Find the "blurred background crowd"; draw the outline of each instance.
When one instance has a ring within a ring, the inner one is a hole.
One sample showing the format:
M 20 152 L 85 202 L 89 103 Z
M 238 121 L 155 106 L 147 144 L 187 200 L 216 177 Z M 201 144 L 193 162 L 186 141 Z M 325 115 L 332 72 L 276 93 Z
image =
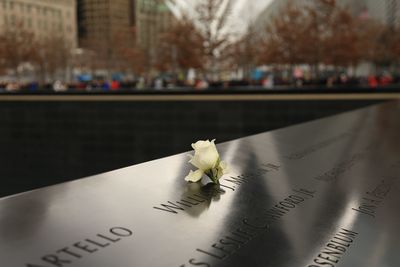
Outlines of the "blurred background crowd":
M 47 1 L 41 0 L 0 0 L 0 92 L 98 92 L 183 89 L 193 90 L 243 88 L 274 89 L 285 88 L 396 88 L 400 83 L 400 0 L 383 0 L 379 1 L 363 0 L 256 0 L 252 1 L 232 0 L 104 0 L 100 1 L 76 0 Z

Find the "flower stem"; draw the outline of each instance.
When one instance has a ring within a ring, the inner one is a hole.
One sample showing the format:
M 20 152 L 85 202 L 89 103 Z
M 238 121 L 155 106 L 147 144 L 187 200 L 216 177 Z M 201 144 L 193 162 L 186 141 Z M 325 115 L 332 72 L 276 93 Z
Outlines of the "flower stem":
M 217 177 L 213 176 L 211 177 L 210 177 L 214 184 L 215 184 L 219 185 L 219 181 Z
M 214 172 L 214 169 L 211 169 L 211 170 L 205 173 L 212 181 L 214 184 L 218 185 L 220 184 L 219 181 L 217 173 Z

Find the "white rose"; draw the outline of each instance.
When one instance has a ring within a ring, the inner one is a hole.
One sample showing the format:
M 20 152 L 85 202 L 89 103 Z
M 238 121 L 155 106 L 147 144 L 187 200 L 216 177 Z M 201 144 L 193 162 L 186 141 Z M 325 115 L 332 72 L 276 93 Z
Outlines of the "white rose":
M 201 180 L 203 175 L 204 175 L 204 172 L 200 170 L 198 170 L 194 172 L 191 170 L 190 172 L 185 178 L 186 181 L 195 183 Z
M 217 175 L 218 179 L 221 178 L 221 177 L 229 172 L 228 164 L 226 162 L 222 161 L 221 161 L 218 167 L 218 173 Z
M 191 145 L 195 151 L 195 155 L 189 155 L 191 158 L 189 162 L 194 166 L 199 169 L 193 172 L 192 169 L 189 174 L 185 178 L 186 181 L 197 182 L 201 180 L 203 175 L 206 174 L 214 183 L 219 184 L 219 180 L 222 176 L 228 172 L 228 166 L 225 162 L 221 161 L 217 150 L 215 144 L 215 140 L 210 141 L 209 140 L 205 141 L 199 141 Z
M 210 142 L 209 140 L 205 141 L 199 141 L 193 144 L 192 145 L 192 146 L 195 151 L 195 152 L 194 156 L 191 156 L 191 160 L 189 161 L 191 164 L 204 172 L 208 171 L 216 167 L 218 163 L 219 159 L 219 155 L 215 145 L 215 139 Z

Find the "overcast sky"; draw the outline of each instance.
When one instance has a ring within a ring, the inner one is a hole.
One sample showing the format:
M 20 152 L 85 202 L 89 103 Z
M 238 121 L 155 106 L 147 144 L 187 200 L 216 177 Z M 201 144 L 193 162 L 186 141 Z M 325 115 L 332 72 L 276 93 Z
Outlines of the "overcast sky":
M 235 6 L 234 13 L 239 15 L 243 17 L 246 21 L 248 21 L 257 16 L 259 12 L 260 12 L 273 0 L 236 0 L 236 4 Z
M 232 30 L 239 33 L 244 31 L 249 22 L 256 19 L 262 10 L 274 0 L 234 0 L 234 5 L 232 13 L 232 18 L 230 22 L 228 27 Z M 184 10 L 190 11 L 196 2 L 202 0 L 173 0 Z
M 255 20 L 262 10 L 274 0 L 236 0 L 236 2 L 235 6 L 233 10 L 233 20 L 237 19 L 241 21 L 241 25 L 245 24 L 246 25 L 250 22 Z

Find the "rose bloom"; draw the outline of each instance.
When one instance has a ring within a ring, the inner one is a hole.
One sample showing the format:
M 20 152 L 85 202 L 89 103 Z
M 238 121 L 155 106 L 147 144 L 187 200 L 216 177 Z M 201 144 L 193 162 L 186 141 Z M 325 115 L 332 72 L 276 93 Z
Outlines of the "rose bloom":
M 210 142 L 209 140 L 205 141 L 199 141 L 191 145 L 195 151 L 195 155 L 189 155 L 191 158 L 189 162 L 194 166 L 199 169 L 195 171 L 190 171 L 189 175 L 184 180 L 192 182 L 197 182 L 201 179 L 204 174 L 208 175 L 216 183 L 220 177 L 227 172 L 227 164 L 220 161 L 220 157 L 215 145 L 215 139 Z

